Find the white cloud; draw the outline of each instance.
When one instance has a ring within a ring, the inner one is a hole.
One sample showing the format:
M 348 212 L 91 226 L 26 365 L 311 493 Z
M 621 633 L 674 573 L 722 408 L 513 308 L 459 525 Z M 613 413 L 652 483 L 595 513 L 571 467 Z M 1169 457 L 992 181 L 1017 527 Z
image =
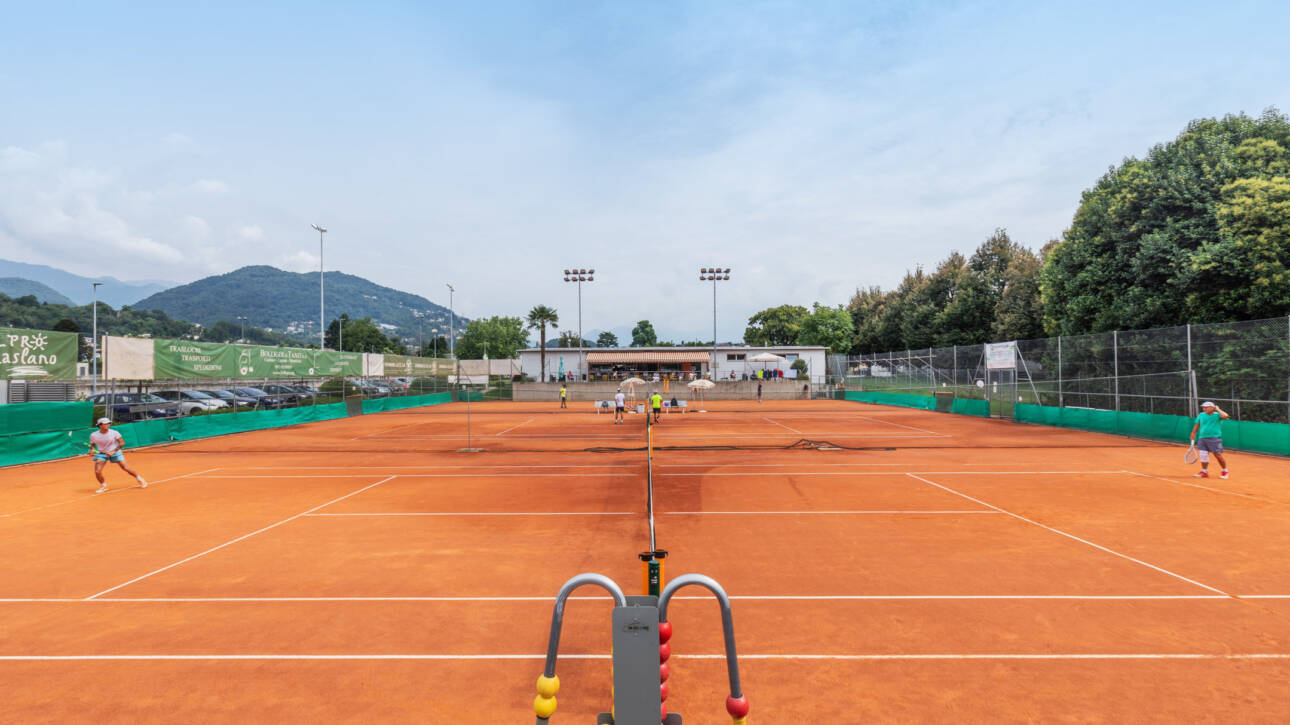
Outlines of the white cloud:
M 244 225 L 238 228 L 237 233 L 238 238 L 245 241 L 260 241 L 265 237 L 263 229 L 258 225 L 251 225 Z
M 297 272 L 316 271 L 319 267 L 319 260 L 318 256 L 304 251 L 298 251 L 293 253 L 280 256 L 277 261 L 277 265 L 287 270 Z
M 224 182 L 212 179 L 201 179 L 193 183 L 192 188 L 199 192 L 207 194 L 224 194 L 229 192 L 229 186 Z

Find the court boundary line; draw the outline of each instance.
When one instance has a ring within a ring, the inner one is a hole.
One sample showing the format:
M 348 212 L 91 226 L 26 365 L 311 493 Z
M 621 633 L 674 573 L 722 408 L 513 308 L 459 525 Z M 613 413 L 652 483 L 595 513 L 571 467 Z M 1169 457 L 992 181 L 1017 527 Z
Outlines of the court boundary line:
M 971 514 L 1000 515 L 1000 512 L 991 510 L 965 510 L 785 510 L 763 511 L 666 511 L 661 513 L 673 515 L 832 515 L 948 515 Z
M 786 425 L 778 422 L 774 420 L 767 416 L 762 416 L 762 419 L 775 425 L 777 425 L 790 431 L 795 434 L 802 435 L 806 435 L 806 434 L 793 428 Z
M 329 513 L 325 512 L 304 514 L 305 518 L 324 517 L 447 517 L 454 516 L 475 517 L 500 516 L 641 516 L 641 512 L 608 511 L 588 511 L 586 512 L 351 512 L 343 512 Z
M 922 432 L 944 437 L 955 437 L 951 434 L 938 433 L 930 430 L 884 420 L 858 414 L 858 418 L 871 421 Z
M 62 501 L 8 513 L 0 514 L 0 518 L 6 518 L 36 511 L 60 506 L 81 501 L 88 500 L 141 487 L 137 483 L 132 486 L 108 490 L 101 494 L 95 493 L 88 494 L 72 499 L 67 499 Z M 149 487 L 172 481 L 196 476 L 206 473 L 223 470 L 219 467 L 161 479 L 149 482 Z
M 1080 537 L 1009 511 L 914 474 L 909 472 L 908 476 L 981 505 L 994 509 L 1009 516 L 1124 559 L 1138 564 L 1188 583 L 1229 597 L 1236 598 L 1229 593 L 1215 587 L 1200 582 L 1134 557 L 1122 553 Z
M 495 434 L 496 437 L 500 437 L 511 431 L 523 426 L 537 419 L 531 417 L 523 422 Z
M 292 516 L 275 523 L 188 557 L 142 575 L 123 583 L 86 597 L 87 600 L 97 599 L 103 595 L 138 582 L 150 577 L 227 547 L 263 532 L 276 528 L 315 511 L 351 497 L 394 479 L 399 476 L 393 475 L 381 480 Z
M 554 595 L 468 595 L 464 596 L 285 596 L 173 597 L 102 597 L 95 599 L 50 597 L 0 598 L 0 604 L 85 603 L 159 603 L 164 604 L 187 603 L 282 603 L 339 602 L 372 603 L 426 602 L 439 603 L 466 602 L 554 602 Z M 872 594 L 868 595 L 729 595 L 730 600 L 753 601 L 1043 601 L 1213 601 L 1235 602 L 1241 600 L 1290 600 L 1290 594 L 1218 595 L 1214 594 L 1140 595 L 1103 595 L 951 594 L 938 595 L 930 594 Z M 582 595 L 568 597 L 566 601 L 613 601 L 609 596 Z M 674 600 L 708 601 L 712 597 L 679 595 Z
M 1262 497 L 1256 495 L 1227 490 L 1150 474 L 1140 473 L 1127 470 L 1124 472 L 1137 476 L 1159 480 L 1221 494 L 1224 494 L 1269 503 L 1284 505 L 1290 502 L 1279 501 Z
M 826 660 L 849 661 L 961 660 L 1276 660 L 1290 659 L 1290 653 L 923 653 L 859 654 L 746 653 L 738 655 L 740 660 Z M 326 661 L 388 660 L 439 661 L 545 660 L 547 654 L 385 654 L 381 653 L 281 654 L 124 654 L 102 655 L 0 655 L 0 661 Z M 562 653 L 558 657 L 563 660 L 611 660 L 613 655 L 594 653 Z M 711 660 L 726 660 L 725 653 L 698 653 L 694 654 L 671 654 L 672 659 Z

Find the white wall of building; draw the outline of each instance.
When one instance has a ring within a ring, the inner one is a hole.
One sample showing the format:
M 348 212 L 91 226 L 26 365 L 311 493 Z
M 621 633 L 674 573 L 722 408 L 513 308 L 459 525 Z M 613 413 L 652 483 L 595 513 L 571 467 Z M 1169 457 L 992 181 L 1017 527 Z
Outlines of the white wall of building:
M 826 372 L 826 348 L 821 346 L 722 346 L 717 348 L 716 380 L 729 380 L 733 371 L 737 380 L 762 368 L 774 369 L 778 367 L 788 371 L 794 359 L 801 358 L 807 361 L 809 374 L 812 382 L 824 383 Z M 558 375 L 561 357 L 565 373 L 580 376 L 585 372 L 582 363 L 583 356 L 577 348 L 548 348 L 546 352 L 546 376 L 540 373 L 540 349 L 532 348 L 519 351 L 520 365 L 524 374 L 535 380 L 545 380 L 551 375 Z M 766 352 L 789 358 L 786 362 L 775 364 L 749 362 L 750 358 Z M 669 348 L 617 348 L 624 350 L 676 351 L 695 352 L 704 349 L 691 347 Z M 585 348 L 583 352 L 609 352 L 614 349 L 598 348 Z

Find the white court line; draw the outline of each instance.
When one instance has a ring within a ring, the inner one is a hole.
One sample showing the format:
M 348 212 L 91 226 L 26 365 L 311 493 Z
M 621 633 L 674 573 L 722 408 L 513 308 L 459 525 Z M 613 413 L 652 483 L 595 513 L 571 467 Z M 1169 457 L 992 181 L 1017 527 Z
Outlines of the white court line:
M 1290 653 L 1157 653 L 1048 653 L 1042 654 L 998 653 L 963 654 L 959 653 L 925 654 L 739 654 L 739 660 L 832 660 L 837 661 L 932 660 L 1261 660 L 1290 659 Z M 0 655 L 0 661 L 243 661 L 249 660 L 292 661 L 427 660 L 459 661 L 544 660 L 547 654 L 117 654 L 113 655 Z M 611 660 L 611 654 L 559 654 L 560 660 Z M 726 660 L 725 653 L 706 654 L 672 654 L 671 659 Z
M 940 433 L 917 427 L 893 422 L 861 415 L 862 416 L 854 416 L 863 419 L 898 427 L 946 437 L 953 437 L 952 435 Z
M 1259 496 L 1221 489 L 1212 487 L 1149 474 L 1144 474 L 1126 470 L 1125 473 L 1131 474 L 1137 476 L 1155 479 L 1190 487 L 1201 489 L 1217 493 L 1277 504 L 1286 504 L 1287 502 L 1264 498 Z
M 589 511 L 591 512 L 370 512 L 348 513 L 314 513 L 304 515 L 308 517 L 369 517 L 392 516 L 427 517 L 478 516 L 640 516 L 642 512 L 621 512 L 617 511 L 605 512 Z
M 496 434 L 497 437 L 500 437 L 510 431 L 514 430 L 535 420 L 535 418 L 531 418 L 521 423 L 506 429 Z
M 918 474 L 929 475 L 1091 475 L 1126 474 L 1125 470 L 1091 470 L 1089 471 L 855 471 L 831 472 L 809 471 L 795 471 L 787 473 L 775 471 L 725 472 L 656 472 L 655 476 L 683 477 L 702 476 L 869 476 L 897 476 Z
M 1071 534 L 1008 511 L 945 486 L 913 474 L 905 474 L 915 479 L 961 497 L 965 499 L 998 511 L 1009 516 L 1087 545 L 1097 549 L 1183 581 L 1219 594 L 1233 596 L 1226 592 L 1155 565 Z
M 235 470 L 377 470 L 460 469 L 566 469 L 633 468 L 642 467 L 644 463 L 614 463 L 616 464 L 586 465 L 499 465 L 486 464 L 466 465 L 401 465 L 379 466 L 246 466 L 226 467 L 222 470 L 230 471 Z M 843 465 L 868 465 L 866 464 L 839 464 Z
M 135 485 L 122 488 L 111 489 L 101 494 L 89 494 L 72 499 L 13 512 L 0 514 L 0 518 L 10 517 L 45 509 L 56 507 L 80 501 L 89 500 L 139 487 L 137 483 Z M 152 486 L 171 481 L 183 479 L 215 471 L 222 470 L 218 467 L 148 482 Z
M 929 594 L 904 595 L 729 595 L 732 600 L 757 601 L 1047 601 L 1167 601 L 1210 600 L 1231 602 L 1237 599 L 1260 600 L 1290 600 L 1290 594 L 1261 594 L 1232 596 L 1203 594 L 1193 595 L 1024 595 L 994 594 L 982 595 L 960 594 L 941 595 Z M 65 603 L 197 603 L 382 602 L 496 602 L 553 602 L 555 597 L 551 595 L 516 596 L 276 596 L 254 597 L 106 597 L 91 600 L 79 598 L 0 598 L 0 604 Z M 611 601 L 611 597 L 607 596 L 570 596 L 569 601 Z M 678 595 L 673 600 L 711 600 L 710 596 L 696 595 L 692 596 Z
M 259 534 L 290 522 L 305 515 L 358 494 L 382 484 L 398 476 L 390 476 L 377 482 L 366 486 L 278 522 L 262 528 L 201 552 L 147 573 L 120 584 L 86 597 L 87 600 L 97 599 L 103 595 L 130 585 L 147 578 L 219 550 Z
M 806 435 L 800 431 L 778 422 L 766 416 L 762 416 L 762 419 L 786 429 L 796 434 Z
M 566 478 L 586 477 L 591 478 L 618 477 L 639 477 L 641 473 L 622 473 L 611 472 L 607 473 L 409 473 L 394 474 L 400 478 L 481 478 L 514 477 L 530 478 L 539 477 Z M 234 474 L 224 475 L 204 476 L 202 480 L 241 479 L 309 479 L 338 478 L 367 478 L 381 474 L 374 473 L 370 474 L 322 474 L 240 475 Z
M 780 511 L 668 511 L 662 513 L 677 515 L 919 515 L 926 514 L 945 515 L 978 514 L 998 515 L 1000 511 L 988 510 L 782 510 Z

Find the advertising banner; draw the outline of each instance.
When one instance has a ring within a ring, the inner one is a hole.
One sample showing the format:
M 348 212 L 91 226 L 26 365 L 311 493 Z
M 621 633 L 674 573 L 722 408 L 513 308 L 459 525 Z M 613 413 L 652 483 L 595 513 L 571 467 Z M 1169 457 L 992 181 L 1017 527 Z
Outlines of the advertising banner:
M 436 358 L 424 358 L 386 354 L 384 358 L 384 374 L 393 377 L 433 377 L 436 373 Z M 452 369 L 450 361 L 444 361 L 443 369 L 445 373 Z
M 180 340 L 156 339 L 154 343 L 154 357 L 155 379 L 227 378 L 292 378 L 330 376 L 358 376 L 362 374 L 362 354 L 308 349 L 233 345 Z
M 984 348 L 987 370 L 1011 370 L 1016 369 L 1016 341 L 1011 342 L 987 343 Z
M 79 334 L 68 332 L 57 332 L 4 328 L 0 328 L 0 378 L 35 380 L 74 380 L 76 376 L 76 366 Z

